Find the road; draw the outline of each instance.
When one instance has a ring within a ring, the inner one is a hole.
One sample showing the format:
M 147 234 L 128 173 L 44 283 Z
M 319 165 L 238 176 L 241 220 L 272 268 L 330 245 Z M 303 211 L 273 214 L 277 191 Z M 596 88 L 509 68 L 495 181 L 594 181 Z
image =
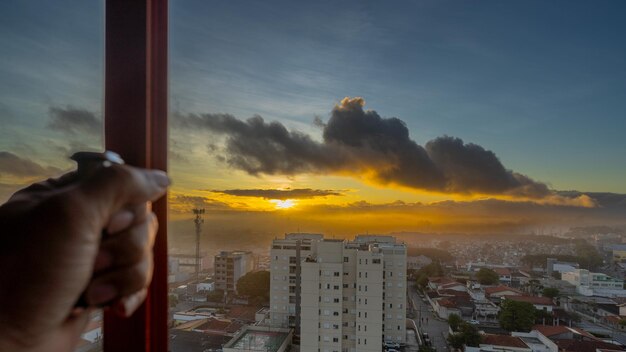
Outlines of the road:
M 414 288 L 410 287 L 409 290 L 409 298 L 413 300 L 416 308 L 415 313 L 416 314 L 414 319 L 421 333 L 425 332 L 429 335 L 435 349 L 439 352 L 445 352 L 449 351 L 446 339 L 448 332 L 448 325 L 446 321 L 435 316 L 430 305 L 426 302 L 423 302 L 421 297 L 417 293 Z

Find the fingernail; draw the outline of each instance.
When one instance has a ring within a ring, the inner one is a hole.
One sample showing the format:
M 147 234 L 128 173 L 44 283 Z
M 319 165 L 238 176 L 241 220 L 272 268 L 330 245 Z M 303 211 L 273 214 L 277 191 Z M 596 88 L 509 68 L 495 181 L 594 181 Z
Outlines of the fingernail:
M 110 253 L 106 251 L 101 251 L 103 252 L 98 253 L 97 258 L 96 256 L 94 267 L 94 271 L 97 271 L 105 269 L 112 265 L 112 257 Z
M 136 309 L 140 302 L 139 301 L 139 297 L 135 295 L 132 296 L 128 297 L 127 297 L 120 302 L 120 305 L 118 309 L 119 314 L 120 314 L 126 317 L 130 316 L 131 313 Z
M 114 214 L 111 218 L 108 225 L 107 230 L 108 234 L 113 234 L 121 231 L 125 229 L 131 225 L 134 219 L 135 214 L 128 210 L 123 210 Z
M 170 178 L 168 177 L 166 173 L 160 170 L 153 170 L 152 172 L 152 176 L 155 181 L 159 186 L 164 188 L 170 186 L 171 182 Z
M 105 284 L 106 285 L 95 286 L 89 290 L 88 296 L 89 298 L 88 300 L 91 305 L 100 305 L 109 302 L 117 296 L 117 290 L 113 286 Z

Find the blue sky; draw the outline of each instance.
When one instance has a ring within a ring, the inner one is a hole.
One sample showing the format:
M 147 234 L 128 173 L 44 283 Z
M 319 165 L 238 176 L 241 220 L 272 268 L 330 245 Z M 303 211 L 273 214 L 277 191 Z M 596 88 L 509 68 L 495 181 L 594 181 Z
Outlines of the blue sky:
M 626 193 L 626 138 L 626 74 L 625 3 L 620 1 L 585 2 L 579 1 L 400 1 L 396 2 L 358 1 L 329 2 L 171 0 L 171 107 L 182 112 L 206 113 L 227 112 L 243 118 L 258 114 L 319 138 L 320 132 L 312 123 L 314 115 L 326 120 L 333 105 L 346 96 L 363 96 L 368 107 L 385 117 L 395 116 L 405 121 L 413 139 L 422 144 L 440 135 L 452 135 L 494 151 L 506 167 L 551 184 L 553 188 Z M 9 0 L 0 2 L 0 148 L 47 166 L 67 167 L 63 152 L 75 145 L 98 144 L 100 140 L 50 131 L 48 110 L 53 106 L 75 106 L 100 114 L 102 97 L 103 7 L 101 1 L 25 1 Z
M 333 103 L 345 96 L 364 96 L 369 107 L 384 116 L 397 116 L 407 123 L 414 139 L 421 143 L 444 134 L 453 135 L 495 151 L 507 166 L 563 189 L 626 191 L 622 180 L 626 174 L 626 142 L 622 135 L 626 129 L 626 68 L 625 24 L 622 18 L 626 5 L 619 1 L 589 2 L 563 1 L 476 2 L 442 1 L 366 2 L 234 2 L 172 1 L 172 93 L 175 103 L 183 110 L 195 112 L 230 112 L 243 118 L 258 113 L 269 119 L 283 119 L 296 128 L 306 129 L 314 114 L 325 118 Z

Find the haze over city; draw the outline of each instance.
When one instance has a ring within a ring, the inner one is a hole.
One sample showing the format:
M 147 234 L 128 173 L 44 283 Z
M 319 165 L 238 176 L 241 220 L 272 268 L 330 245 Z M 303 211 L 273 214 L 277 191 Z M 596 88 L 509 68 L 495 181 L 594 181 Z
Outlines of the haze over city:
M 624 104 L 624 25 L 618 16 L 622 3 L 609 2 L 592 6 L 583 2 L 568 2 L 567 12 L 558 4 L 546 2 L 457 4 L 429 1 L 393 5 L 355 2 L 349 6 L 320 2 L 305 4 L 251 4 L 172 0 L 170 42 L 170 173 L 175 183 L 170 194 L 171 220 L 190 219 L 192 207 L 207 208 L 207 232 L 250 232 L 267 236 L 296 229 L 327 232 L 341 236 L 364 232 L 563 232 L 574 226 L 624 225 L 626 159 Z M 71 5 L 77 10 L 65 14 L 60 4 L 44 4 L 46 11 L 32 12 L 28 3 L 6 2 L 12 11 L 2 11 L 2 81 L 14 83 L 0 88 L 0 192 L 3 200 L 26 183 L 73 168 L 67 156 L 76 150 L 102 149 L 102 7 L 97 1 Z M 31 18 L 27 26 L 18 14 Z

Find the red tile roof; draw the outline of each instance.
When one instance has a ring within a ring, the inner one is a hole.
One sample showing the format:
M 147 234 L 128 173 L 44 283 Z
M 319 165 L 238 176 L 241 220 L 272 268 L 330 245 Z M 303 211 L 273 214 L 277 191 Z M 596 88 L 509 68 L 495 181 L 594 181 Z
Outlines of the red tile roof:
M 557 326 L 539 325 L 533 326 L 533 330 L 536 330 L 543 334 L 544 336 L 549 337 L 566 333 L 571 333 L 583 336 L 591 339 L 598 340 L 595 336 L 584 330 L 580 328 L 570 327 L 572 328 L 562 325 Z
M 527 344 L 523 340 L 518 337 L 507 335 L 486 334 L 482 336 L 482 340 L 481 344 L 486 344 L 496 346 L 500 346 L 522 348 L 529 348 Z
M 503 276 L 509 276 L 511 275 L 511 271 L 507 268 L 495 268 L 492 270 L 498 274 L 498 275 Z
M 501 286 L 490 287 L 486 287 L 485 290 L 485 294 L 488 296 L 497 293 L 509 291 L 522 295 L 523 293 L 520 291 L 505 285 L 499 285 Z
M 464 291 L 460 291 L 448 289 L 442 289 L 438 290 L 438 293 L 443 296 L 451 296 L 466 297 L 470 297 L 469 293 L 468 293 Z
M 568 340 L 559 340 L 555 342 L 559 348 L 559 351 L 566 352 L 596 352 L 597 349 L 622 350 L 619 346 L 609 343 L 598 340 L 578 340 L 570 339 Z
M 506 298 L 514 301 L 523 302 L 527 302 L 536 305 L 554 305 L 553 300 L 547 297 L 527 296 L 508 296 L 507 294 Z
M 458 308 L 456 304 L 452 301 L 448 299 L 444 298 L 443 299 L 439 299 L 437 302 L 438 305 L 448 308 Z
M 538 331 L 542 334 L 547 337 L 558 335 L 566 333 L 570 333 L 573 332 L 566 327 L 567 326 L 560 325 L 556 326 L 540 325 L 535 325 L 532 329 Z

